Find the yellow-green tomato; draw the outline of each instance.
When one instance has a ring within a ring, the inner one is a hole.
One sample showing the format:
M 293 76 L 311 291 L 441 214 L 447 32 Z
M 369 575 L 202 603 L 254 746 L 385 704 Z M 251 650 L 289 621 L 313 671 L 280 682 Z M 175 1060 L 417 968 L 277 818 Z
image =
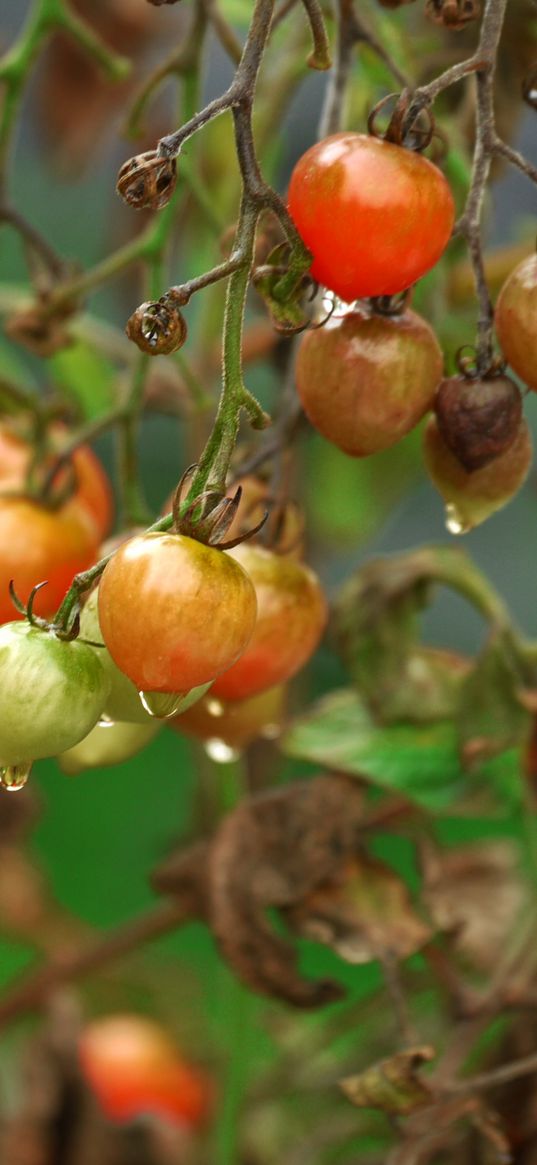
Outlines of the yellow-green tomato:
M 75 775 L 85 770 L 116 765 L 130 759 L 143 749 L 157 733 L 161 726 L 157 720 L 149 720 L 144 724 L 127 723 L 123 722 L 97 723 L 87 736 L 72 748 L 63 753 L 57 758 L 60 767 L 66 775 Z
M 20 765 L 41 758 L 55 755 L 75 745 L 89 733 L 101 715 L 109 692 L 109 680 L 96 651 L 79 641 L 63 641 L 52 632 L 31 626 L 28 622 L 11 622 L 0 627 L 0 766 Z
M 140 724 L 151 723 L 155 717 L 163 719 L 187 709 L 205 694 L 211 683 L 192 689 L 188 692 L 175 695 L 171 698 L 169 693 L 164 693 L 164 701 L 161 694 L 143 693 L 143 702 L 133 682 L 117 667 L 104 643 L 99 621 L 98 606 L 98 587 L 89 596 L 81 614 L 80 634 L 82 638 L 94 643 L 103 644 L 97 650 L 110 682 L 110 692 L 106 706 L 106 714 L 113 721 Z

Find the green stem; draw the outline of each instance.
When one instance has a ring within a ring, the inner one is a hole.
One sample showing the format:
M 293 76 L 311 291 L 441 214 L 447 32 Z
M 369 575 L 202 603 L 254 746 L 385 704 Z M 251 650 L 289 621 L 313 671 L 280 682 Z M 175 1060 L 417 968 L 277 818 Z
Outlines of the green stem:
M 126 402 L 119 434 L 119 478 L 121 494 L 121 515 L 123 525 L 127 528 L 146 526 L 149 520 L 149 512 L 141 484 L 139 465 L 138 443 L 140 418 L 143 407 L 143 399 L 150 356 L 141 353 L 135 369 L 128 398 Z
M 242 367 L 242 340 L 246 299 L 253 260 L 256 228 L 259 210 L 250 200 L 244 198 L 236 234 L 237 249 L 241 256 L 241 264 L 229 279 L 227 287 L 223 334 L 223 348 L 222 389 L 213 429 L 203 452 L 187 498 L 187 505 L 210 485 L 224 492 L 229 466 L 237 438 L 241 411 L 245 408 L 255 423 L 264 426 L 264 415 L 262 409 L 244 386 Z

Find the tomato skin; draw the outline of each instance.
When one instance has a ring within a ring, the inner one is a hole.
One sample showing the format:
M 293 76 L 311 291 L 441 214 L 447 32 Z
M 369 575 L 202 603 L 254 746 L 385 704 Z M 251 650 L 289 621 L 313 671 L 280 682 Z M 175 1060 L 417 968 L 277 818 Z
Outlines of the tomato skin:
M 537 255 L 531 255 L 515 267 L 501 289 L 495 308 L 495 323 L 497 333 L 505 358 L 517 376 L 533 391 L 537 391 L 537 335 L 535 325 L 537 306 Z
M 431 416 L 425 429 L 423 447 L 425 466 L 434 484 L 451 510 L 453 516 L 463 532 L 474 528 L 508 503 L 521 487 L 528 473 L 532 458 L 532 444 L 530 432 L 526 422 L 521 423 L 518 436 L 505 452 L 483 467 L 470 472 L 465 469 L 449 448 L 441 434 L 436 418 Z
M 81 613 L 80 624 L 80 637 L 95 643 L 103 644 L 99 657 L 110 682 L 110 691 L 104 712 L 112 721 L 139 725 L 156 724 L 155 717 L 143 707 L 138 690 L 129 678 L 117 667 L 104 643 L 98 615 L 99 588 L 95 588 L 88 598 Z M 182 708 L 186 710 L 206 693 L 209 684 L 191 690 L 183 697 Z
M 242 749 L 255 740 L 262 737 L 273 738 L 278 735 L 285 715 L 285 687 L 280 685 L 247 699 L 228 702 L 218 700 L 210 692 L 187 710 L 173 718 L 169 723 L 175 731 L 206 741 L 213 740 L 221 741 L 231 749 Z
M 394 294 L 408 288 L 433 267 L 443 253 L 452 232 L 455 210 L 451 190 L 442 172 L 421 155 L 388 142 L 365 135 L 348 132 L 334 135 L 312 146 L 299 160 L 291 176 L 288 198 L 289 211 L 303 240 L 313 255 L 311 276 L 349 303 L 359 298 Z
M 225 700 L 244 700 L 285 682 L 303 667 L 317 647 L 327 620 L 327 603 L 317 576 L 304 564 L 251 543 L 243 543 L 227 553 L 241 564 L 251 577 L 257 596 L 258 614 L 254 632 L 246 649 L 237 662 L 214 682 L 210 695 Z
M 116 1122 L 129 1121 L 149 1113 L 195 1129 L 204 1123 L 211 1107 L 212 1097 L 211 1082 L 201 1070 L 183 1060 L 165 1030 L 148 1019 L 126 1014 L 94 1021 L 86 1026 L 79 1041 L 79 1057 L 83 1073 L 108 1117 Z
M 207 683 L 236 660 L 246 647 L 254 628 L 256 616 L 255 590 L 245 570 L 227 554 L 182 535 L 147 533 L 122 544 L 106 567 L 99 586 L 99 619 L 104 640 L 115 663 L 132 681 L 139 691 L 184 692 Z
M 83 739 L 59 755 L 57 759 L 60 768 L 67 776 L 76 775 L 89 769 L 97 769 L 122 763 L 138 754 L 153 738 L 162 726 L 157 720 L 148 717 L 146 723 L 142 724 L 123 722 L 116 722 L 104 725 L 98 722 Z
M 86 569 L 96 561 L 98 553 L 98 534 L 92 516 L 74 499 L 55 511 L 49 510 L 33 501 L 0 497 L 0 624 L 17 618 L 9 593 L 9 583 L 12 579 L 19 598 L 26 604 L 33 586 L 47 579 L 47 585 L 38 593 L 34 606 L 35 614 L 49 616 L 55 612 L 62 600 L 75 574 Z
M 296 386 L 305 412 L 313 426 L 328 440 L 350 456 L 363 457 L 390 447 L 408 433 L 432 407 L 436 391 L 442 375 L 443 355 L 432 329 L 418 314 L 408 310 L 397 316 L 370 315 L 356 311 L 329 320 L 324 327 L 307 333 L 301 338 L 296 361 Z
M 112 490 L 105 471 L 96 455 L 88 445 L 82 445 L 73 453 L 72 462 L 76 475 L 75 497 L 94 519 L 100 537 L 105 537 L 111 527 L 113 515 L 113 499 Z M 0 491 L 14 490 L 23 486 L 32 456 L 32 448 L 28 441 L 7 424 L 0 424 Z M 59 448 L 65 440 L 66 432 L 62 426 L 54 426 L 53 435 Z M 57 487 L 61 488 L 63 482 L 67 480 L 65 471 L 56 478 Z M 47 463 L 53 464 L 52 456 Z
M 108 682 L 96 652 L 90 647 L 78 641 L 64 642 L 51 632 L 32 627 L 26 622 L 13 622 L 0 627 L 0 765 L 14 765 L 57 754 L 71 747 L 87 736 L 101 715 L 108 692 Z

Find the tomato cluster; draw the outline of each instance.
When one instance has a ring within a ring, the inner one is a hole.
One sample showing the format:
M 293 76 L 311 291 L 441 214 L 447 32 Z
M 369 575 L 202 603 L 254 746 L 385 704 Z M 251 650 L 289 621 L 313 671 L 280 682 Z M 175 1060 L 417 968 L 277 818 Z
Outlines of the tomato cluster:
M 431 412 L 424 430 L 424 463 L 446 504 L 446 525 L 453 534 L 469 531 L 507 503 L 524 482 L 532 457 L 531 435 L 522 417 L 521 394 L 515 382 L 505 375 L 502 361 L 479 353 L 473 368 L 462 362 L 460 376 L 442 380 L 443 355 L 430 325 L 407 306 L 409 288 L 437 263 L 449 239 L 454 221 L 454 202 L 444 175 L 422 156 L 389 141 L 354 133 L 338 133 L 311 147 L 296 164 L 289 187 L 289 210 L 312 256 L 310 275 L 344 303 L 334 301 L 332 315 L 301 336 L 296 363 L 296 387 L 306 416 L 322 436 L 350 456 L 364 457 L 393 446 Z M 496 329 L 506 362 L 527 386 L 537 390 L 537 346 L 534 319 L 537 306 L 537 255 L 517 266 L 501 291 L 496 308 Z
M 56 754 L 67 773 L 128 758 L 152 738 L 161 720 L 170 719 L 177 729 L 236 749 L 281 723 L 284 686 L 311 658 L 323 633 L 328 609 L 318 578 L 302 561 L 303 531 L 298 510 L 276 505 L 266 541 L 246 540 L 272 503 L 266 483 L 250 475 L 240 481 L 244 499 L 238 513 L 225 498 L 210 504 L 230 512 L 227 549 L 220 547 L 205 506 L 185 526 L 178 509 L 170 531 L 139 531 L 117 543 L 96 587 L 72 622 L 53 617 L 74 577 L 97 560 L 112 517 L 111 491 L 105 474 L 90 448 L 83 445 L 58 460 L 68 435 L 62 425 L 52 425 L 36 458 L 26 432 L 6 423 L 0 425 L 0 650 L 0 766 L 5 786 L 17 788 L 33 759 Z M 312 255 L 311 275 L 332 293 L 333 313 L 300 336 L 296 362 L 296 388 L 308 419 L 327 440 L 352 457 L 366 457 L 393 446 L 430 414 L 424 428 L 424 462 L 445 503 L 449 530 L 459 533 L 472 528 L 506 503 L 521 486 L 531 461 L 531 438 L 522 414 L 521 391 L 498 358 L 461 365 L 459 375 L 443 378 L 443 355 L 431 326 L 408 306 L 408 289 L 436 263 L 450 238 L 454 215 L 453 197 L 441 171 L 418 153 L 372 137 L 344 132 L 315 145 L 297 162 L 289 188 L 289 210 Z M 537 257 L 529 258 L 512 273 L 499 295 L 495 324 L 506 361 L 525 384 L 537 391 L 537 344 L 534 317 L 537 304 Z M 28 622 L 16 622 L 10 589 L 18 596 L 18 614 L 28 605 Z

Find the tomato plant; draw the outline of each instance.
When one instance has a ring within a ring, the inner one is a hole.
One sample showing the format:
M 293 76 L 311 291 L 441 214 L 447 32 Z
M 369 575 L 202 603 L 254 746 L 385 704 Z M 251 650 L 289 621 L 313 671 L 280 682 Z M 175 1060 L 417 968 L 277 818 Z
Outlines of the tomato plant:
M 88 568 L 98 557 L 99 536 L 92 515 L 74 498 L 55 510 L 30 500 L 16 498 L 0 497 L 0 623 L 14 618 L 14 608 L 9 595 L 9 584 L 12 579 L 19 598 L 26 604 L 33 587 L 46 580 L 47 584 L 36 597 L 35 612 L 41 615 L 51 615 L 59 605 L 75 574 Z
M 242 566 L 228 555 L 182 535 L 147 533 L 121 545 L 104 571 L 99 588 L 99 618 L 104 641 L 114 661 L 140 691 L 185 692 L 208 682 L 233 663 L 244 650 L 255 628 L 256 598 L 252 582 Z
M 312 256 L 311 276 L 348 303 L 360 298 L 395 294 L 409 287 L 431 269 L 441 256 L 450 238 L 454 220 L 454 202 L 448 183 L 439 169 L 425 158 L 398 145 L 366 135 L 346 132 L 333 135 L 312 146 L 298 161 L 291 177 L 288 196 L 289 210 Z
M 431 407 L 442 372 L 443 356 L 437 340 L 428 323 L 412 311 L 407 310 L 400 314 L 388 316 L 355 311 L 340 317 L 333 316 L 322 328 L 307 333 L 301 338 L 296 363 L 296 386 L 306 414 L 317 431 L 351 456 L 365 456 L 389 447 L 411 430 Z
M 205 1073 L 182 1057 L 165 1030 L 156 1023 L 137 1015 L 126 1014 L 111 1016 L 88 1023 L 82 1033 L 79 1043 L 79 1054 L 82 1071 L 108 1117 L 116 1121 L 128 1121 L 150 1114 L 195 1128 L 204 1122 L 211 1107 L 212 1093 L 211 1082 Z
M 53 632 L 23 622 L 6 624 L 0 628 L 0 766 L 11 766 L 30 762 L 41 757 L 53 756 L 75 745 L 87 735 L 102 714 L 108 691 L 108 681 L 96 651 L 79 641 L 63 641 Z
M 327 604 L 318 578 L 310 568 L 291 558 L 279 555 L 260 546 L 245 542 L 228 553 L 233 559 L 242 565 L 252 580 L 257 598 L 257 620 L 249 642 L 241 656 L 232 667 L 217 678 L 211 689 L 211 695 L 227 700 L 244 700 L 283 683 L 297 673 L 305 664 L 318 646 L 327 618 Z

